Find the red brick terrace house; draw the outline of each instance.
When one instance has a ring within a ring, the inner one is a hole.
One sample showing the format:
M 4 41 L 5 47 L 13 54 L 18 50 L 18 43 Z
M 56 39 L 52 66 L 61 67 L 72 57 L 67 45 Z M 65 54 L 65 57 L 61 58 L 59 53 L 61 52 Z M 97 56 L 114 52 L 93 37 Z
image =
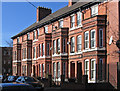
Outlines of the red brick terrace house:
M 107 82 L 109 81 L 115 88 L 119 82 L 119 81 L 117 69 L 117 65 L 119 61 L 119 54 L 116 52 L 120 49 L 118 49 L 115 43 L 119 38 L 118 34 L 119 30 L 119 1 L 115 0 L 117 1 L 112 0 L 112 1 L 103 0 L 103 2 L 72 2 L 72 0 L 69 0 L 69 5 L 51 14 L 51 9 L 40 7 L 37 8 L 37 21 L 33 24 L 18 34 L 12 37 L 13 41 L 13 76 L 17 73 L 20 75 L 24 74 L 28 76 L 38 76 L 42 78 L 47 78 L 48 74 L 52 74 L 53 80 L 56 81 L 61 81 L 61 75 L 62 75 L 66 76 L 65 77 L 66 82 L 68 78 L 76 78 L 76 79 L 82 76 L 83 75 L 88 75 L 88 82 L 91 83 L 103 82 Z

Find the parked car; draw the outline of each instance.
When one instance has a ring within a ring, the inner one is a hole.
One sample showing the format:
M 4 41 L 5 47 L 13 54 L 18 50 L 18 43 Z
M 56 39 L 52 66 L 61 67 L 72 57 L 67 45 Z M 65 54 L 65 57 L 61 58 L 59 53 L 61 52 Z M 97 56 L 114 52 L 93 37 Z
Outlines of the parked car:
M 6 83 L 15 82 L 16 80 L 19 76 L 7 76 L 9 77 L 5 78 L 3 82 Z
M 20 83 L 0 83 L 0 91 L 36 91 L 34 87 L 28 84 Z
M 40 81 L 33 77 L 23 76 L 21 76 L 17 78 L 16 82 L 20 83 L 24 83 L 32 85 L 35 89 L 39 90 L 43 90 L 44 88 L 44 84 L 40 82 Z

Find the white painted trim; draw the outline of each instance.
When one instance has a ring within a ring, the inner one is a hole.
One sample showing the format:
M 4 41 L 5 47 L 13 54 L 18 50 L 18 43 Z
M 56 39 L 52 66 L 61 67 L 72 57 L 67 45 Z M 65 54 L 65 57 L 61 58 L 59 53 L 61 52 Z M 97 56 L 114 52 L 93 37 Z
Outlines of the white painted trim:
M 69 54 L 67 53 L 62 53 L 58 54 L 54 53 L 56 54 L 52 55 L 52 57 L 64 56 L 67 56 Z
M 31 61 L 33 59 L 24 59 L 21 61 Z
M 34 39 L 33 42 L 33 43 L 37 41 L 38 41 L 38 39 Z
M 13 63 L 18 62 L 22 62 L 19 60 L 14 60 Z

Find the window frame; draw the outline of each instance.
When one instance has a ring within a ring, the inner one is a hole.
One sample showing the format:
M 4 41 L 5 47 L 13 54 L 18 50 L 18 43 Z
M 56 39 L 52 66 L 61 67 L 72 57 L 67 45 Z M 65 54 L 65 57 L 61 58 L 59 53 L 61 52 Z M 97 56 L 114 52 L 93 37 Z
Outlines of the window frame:
M 59 28 L 63 28 L 63 19 L 62 19 L 60 20 L 59 21 Z
M 75 51 L 75 37 L 71 37 L 71 53 L 74 53 Z
M 58 38 L 57 41 L 57 53 L 60 53 L 60 38 Z
M 66 53 L 66 40 L 67 39 L 63 38 L 63 53 Z
M 70 21 L 70 27 L 73 28 L 75 27 L 75 14 L 73 14 L 72 16 L 71 14 Z
M 100 28 L 99 31 L 99 47 L 101 47 L 102 49 L 103 45 L 103 28 Z M 100 31 L 102 31 L 102 38 L 100 36 Z M 102 42 L 101 41 L 102 39 Z M 100 43 L 100 42 L 101 42 L 101 43 Z M 102 45 L 101 44 L 102 43 Z
M 94 28 L 93 30 L 91 30 L 90 34 L 91 32 L 91 37 L 90 35 L 91 39 L 91 48 L 95 48 L 96 46 L 96 32 Z M 92 32 L 95 32 L 94 37 L 93 39 L 92 37 Z M 94 41 L 94 46 L 92 46 L 92 41 Z
M 97 15 L 98 15 L 98 4 L 94 5 L 91 7 L 91 16 L 93 17 Z M 97 9 L 97 10 L 96 11 L 96 9 Z M 93 11 L 92 12 L 92 10 L 93 10 Z
M 84 45 L 85 49 L 89 49 L 89 31 L 86 31 L 84 34 Z M 88 32 L 88 39 L 86 41 L 86 35 Z M 86 47 L 86 46 L 86 42 L 88 42 L 87 46 L 88 44 L 88 47 Z
M 91 59 L 91 80 L 94 80 L 95 82 L 96 78 L 96 59 Z M 92 70 L 92 61 L 94 61 L 94 68 Z M 92 78 L 92 71 L 94 71 L 94 78 Z
M 50 43 L 47 43 L 47 56 L 50 56 Z
M 89 67 L 89 59 L 86 59 L 84 62 L 84 68 L 85 66 L 84 70 L 84 74 L 87 75 L 88 75 L 88 80 L 89 78 L 89 70 L 90 70 Z M 88 68 L 87 66 L 88 69 L 86 69 L 86 62 L 88 62 Z M 86 74 L 86 71 L 88 71 L 88 74 Z
M 48 33 L 48 26 L 44 26 L 44 29 L 45 33 Z
M 56 54 L 56 40 L 53 40 L 53 55 Z
M 82 48 L 82 35 L 78 35 L 77 38 L 77 52 L 80 52 Z M 78 47 L 79 45 L 81 49 L 79 51 Z M 78 41 L 79 38 L 80 44 Z
M 79 10 L 79 12 L 77 12 L 77 26 L 83 25 L 82 24 L 82 14 Z M 78 17 L 79 15 L 79 19 Z M 79 20 L 79 24 L 78 22 Z

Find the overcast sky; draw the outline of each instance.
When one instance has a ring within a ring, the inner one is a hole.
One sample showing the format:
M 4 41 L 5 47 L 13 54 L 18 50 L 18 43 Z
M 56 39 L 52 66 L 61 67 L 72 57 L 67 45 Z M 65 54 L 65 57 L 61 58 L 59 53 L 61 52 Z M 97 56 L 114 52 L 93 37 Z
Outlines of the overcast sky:
M 6 41 L 10 41 L 12 36 L 13 36 L 20 32 L 24 29 L 26 28 L 35 22 L 36 22 L 36 8 L 34 7 L 30 4 L 26 2 L 3 2 L 2 5 L 2 46 L 8 46 L 6 42 Z M 56 12 L 55 11 L 68 5 L 68 2 L 34 2 L 36 3 L 31 2 L 36 6 L 43 6 L 49 8 L 53 9 L 52 10 L 52 12 Z

